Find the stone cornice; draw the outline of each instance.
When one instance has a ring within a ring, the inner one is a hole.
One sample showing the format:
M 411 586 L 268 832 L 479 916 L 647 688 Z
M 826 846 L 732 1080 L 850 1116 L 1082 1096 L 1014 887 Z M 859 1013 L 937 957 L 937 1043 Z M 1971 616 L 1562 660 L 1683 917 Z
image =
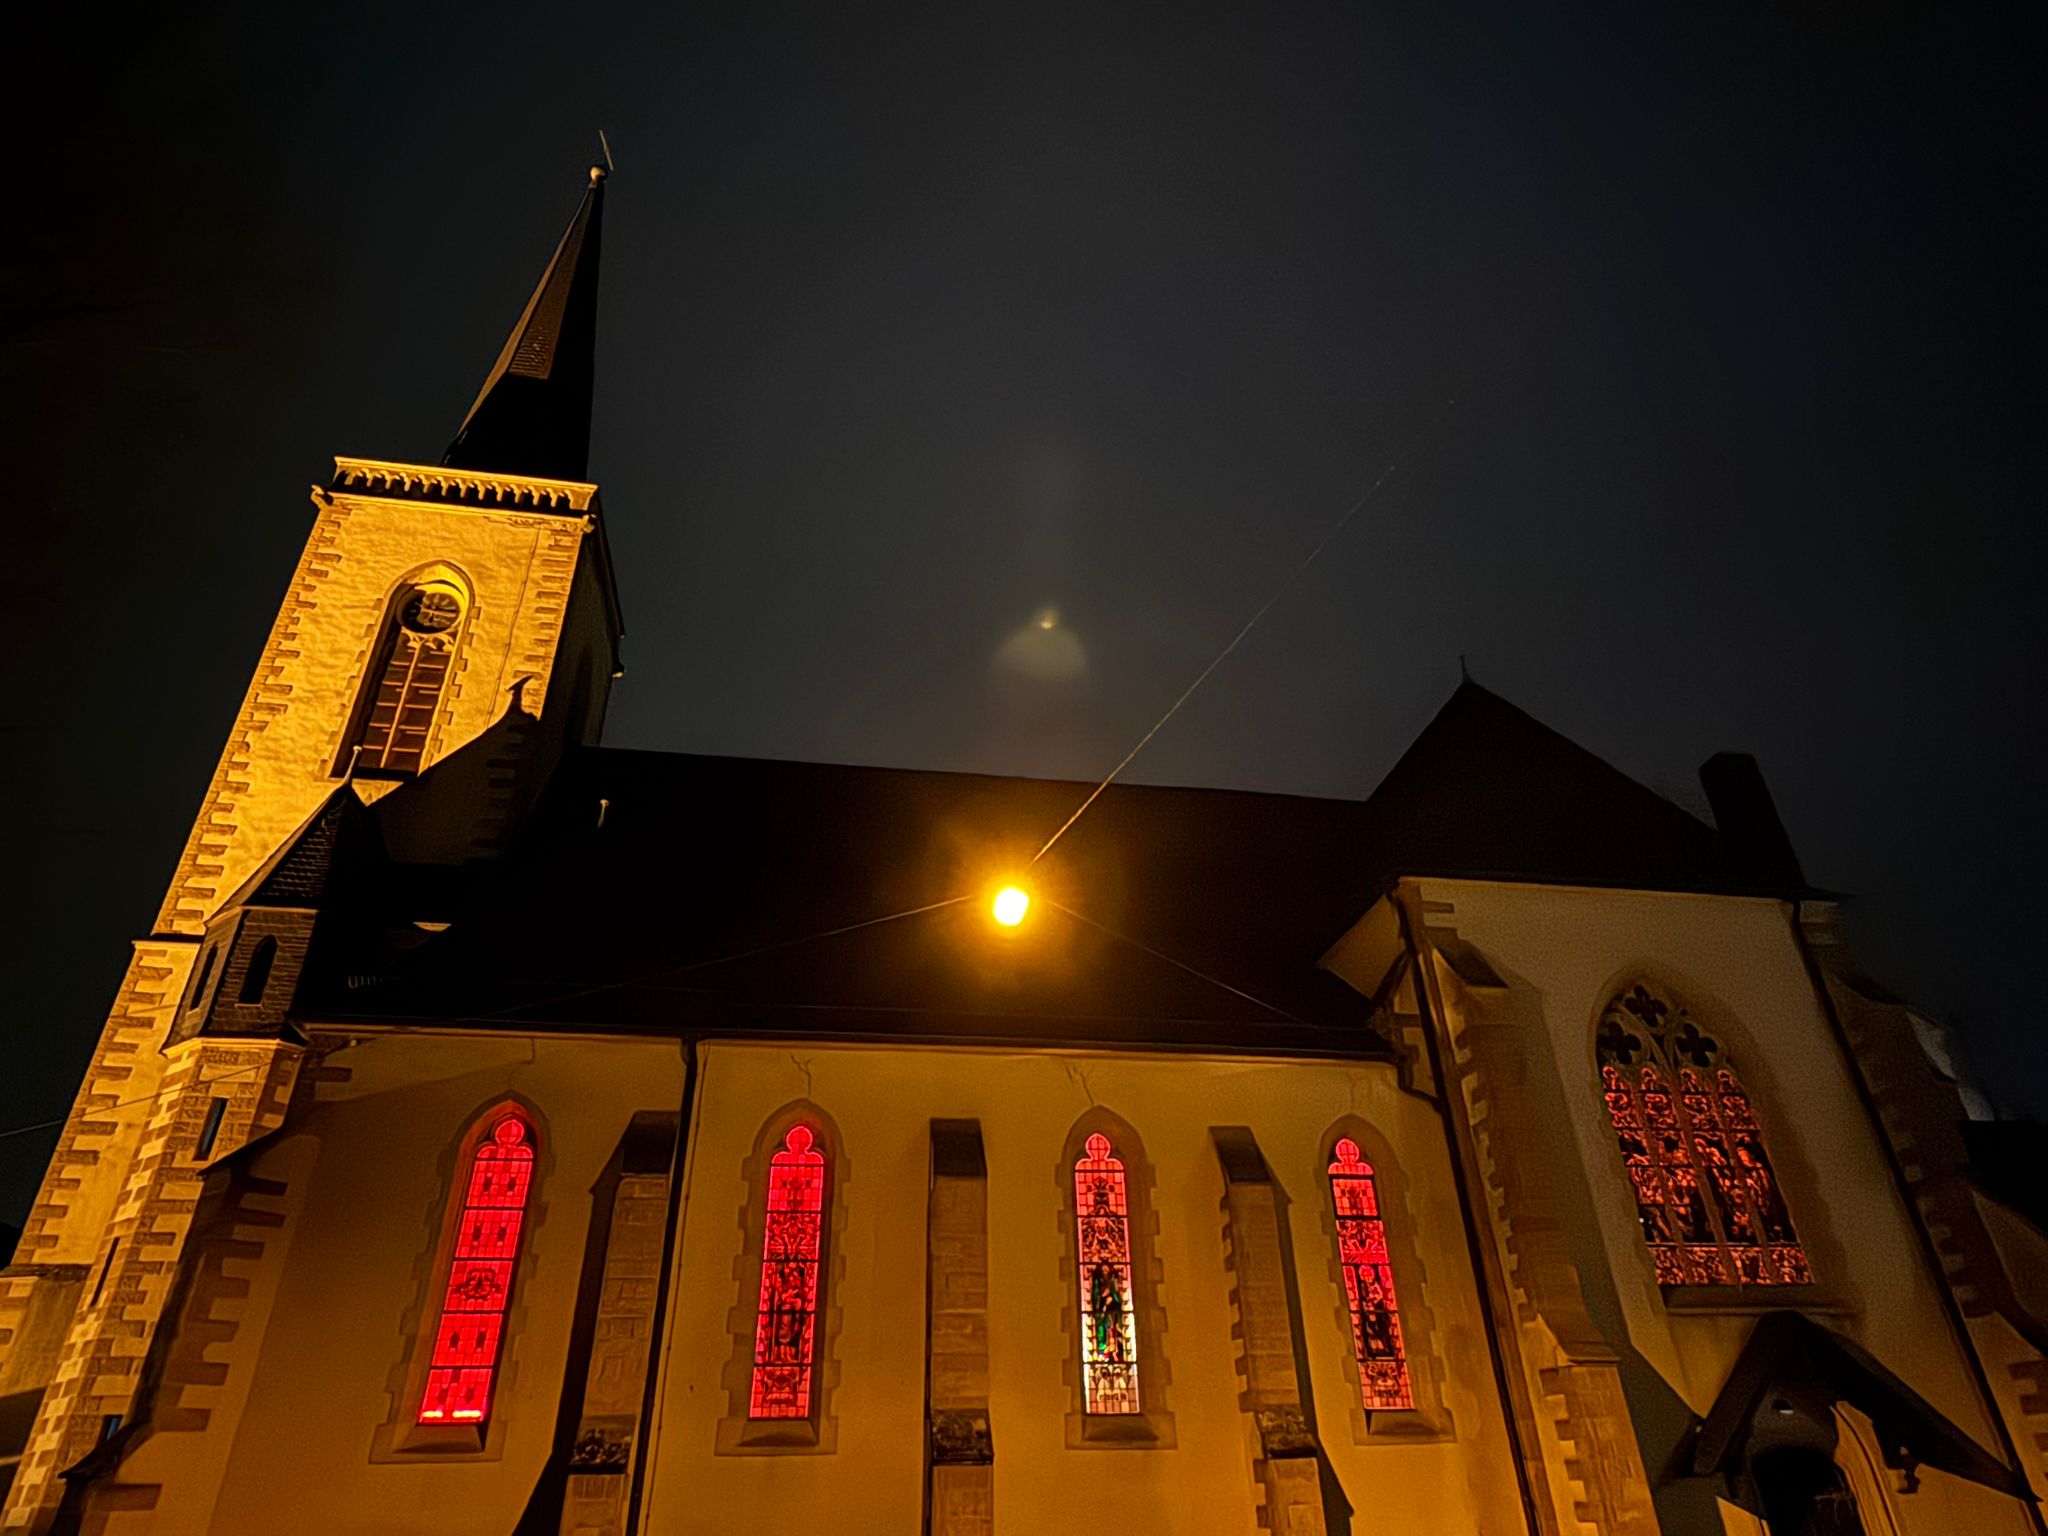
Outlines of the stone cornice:
M 590 483 L 336 456 L 334 478 L 329 488 L 334 493 L 459 505 L 491 510 L 587 515 L 592 510 L 598 487 Z

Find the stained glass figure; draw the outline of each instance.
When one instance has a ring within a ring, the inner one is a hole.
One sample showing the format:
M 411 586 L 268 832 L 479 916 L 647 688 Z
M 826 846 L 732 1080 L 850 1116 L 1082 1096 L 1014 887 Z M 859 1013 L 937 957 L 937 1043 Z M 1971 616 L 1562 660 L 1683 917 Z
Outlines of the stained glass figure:
M 488 1416 L 494 1378 L 500 1358 L 505 1315 L 534 1168 L 535 1136 L 528 1120 L 515 1109 L 498 1118 L 473 1155 L 456 1235 L 456 1242 L 418 1420 L 419 1424 L 482 1423 Z
M 825 1200 L 826 1162 L 811 1128 L 800 1123 L 789 1130 L 782 1146 L 771 1156 L 749 1415 L 755 1419 L 804 1419 L 810 1415 Z
M 1637 985 L 1608 1004 L 1595 1039 L 1605 1102 L 1628 1171 L 1644 1236 L 1653 1256 L 1658 1280 L 1664 1285 L 1794 1285 L 1811 1283 L 1809 1262 L 1796 1236 L 1746 1092 L 1718 1042 L 1703 1032 L 1684 1010 Z
M 1085 1412 L 1092 1414 L 1134 1414 L 1141 1411 L 1137 1374 L 1137 1355 L 1125 1169 L 1108 1138 L 1098 1133 L 1087 1138 L 1084 1155 L 1075 1165 L 1076 1209 Z
M 1336 1144 L 1329 1174 L 1337 1224 L 1339 1253 L 1351 1320 L 1354 1355 L 1359 1367 L 1363 1406 L 1370 1411 L 1414 1408 L 1384 1221 L 1378 1205 L 1374 1171 L 1355 1141 L 1342 1137 Z

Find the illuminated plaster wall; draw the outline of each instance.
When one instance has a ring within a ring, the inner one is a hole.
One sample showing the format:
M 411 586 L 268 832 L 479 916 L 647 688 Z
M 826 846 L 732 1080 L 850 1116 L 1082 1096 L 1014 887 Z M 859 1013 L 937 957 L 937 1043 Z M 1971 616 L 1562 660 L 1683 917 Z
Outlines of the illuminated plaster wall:
M 997 1531 L 1069 1529 L 1083 1510 L 1091 1529 L 1210 1535 L 1258 1529 L 1250 1422 L 1241 1410 L 1221 1207 L 1223 1184 L 1210 1126 L 1249 1126 L 1287 1197 L 1313 1390 L 1324 1443 L 1351 1502 L 1376 1533 L 1510 1532 L 1521 1520 L 1439 1124 L 1431 1107 L 1397 1088 L 1392 1068 L 1179 1057 L 801 1045 L 705 1046 L 649 1493 L 647 1529 L 665 1532 L 898 1532 L 918 1529 L 922 1478 L 925 1240 L 931 1117 L 979 1118 L 988 1165 L 989 1321 Z M 749 1330 L 754 1297 L 744 1294 L 742 1166 L 770 1115 L 799 1098 L 825 1109 L 844 1141 L 840 1277 L 824 1357 L 833 1451 L 716 1455 L 720 1420 L 739 1410 L 725 1386 L 736 1318 Z M 1066 1361 L 1063 1140 L 1092 1100 L 1122 1116 L 1140 1135 L 1153 1172 L 1174 1449 L 1068 1449 Z M 1351 1114 L 1378 1128 L 1395 1150 L 1416 1211 L 1420 1281 L 1402 1277 L 1404 1305 L 1431 1309 L 1454 1430 L 1446 1441 L 1355 1443 L 1343 1302 L 1320 1215 L 1323 1145 L 1332 1125 Z
M 218 1390 L 203 1395 L 215 1417 L 203 1432 L 153 1434 L 118 1469 L 120 1485 L 162 1485 L 153 1510 L 109 1514 L 107 1532 L 429 1533 L 510 1531 L 532 1492 L 554 1433 L 570 1326 L 591 1216 L 590 1190 L 636 1110 L 676 1112 L 682 1103 L 684 1065 L 675 1041 L 557 1041 L 409 1034 L 375 1039 L 327 1058 L 347 1079 L 322 1083 L 316 1104 L 250 1159 L 247 1172 L 286 1187 L 270 1204 L 284 1222 L 261 1233 L 263 1252 L 233 1266 L 252 1285 L 231 1338 L 209 1348 L 207 1359 L 228 1366 Z M 480 1112 L 514 1094 L 536 1112 L 543 1144 L 487 1445 L 483 1453 L 393 1455 L 379 1449 L 381 1427 L 405 1422 L 408 1408 L 392 1391 L 410 1344 L 417 1349 L 423 1299 L 433 1291 L 432 1256 L 445 1216 L 455 1142 Z
M 1574 1250 L 1597 1322 L 1614 1318 L 1644 1362 L 1697 1414 L 1710 1409 L 1762 1307 L 1706 1315 L 1673 1311 L 1656 1283 L 1629 1186 L 1598 1088 L 1592 1038 L 1600 1010 L 1623 983 L 1646 978 L 1688 1005 L 1705 1030 L 1720 1034 L 1757 1103 L 1769 1149 L 1819 1281 L 1815 1295 L 1795 1301 L 1856 1340 L 1994 1454 L 1999 1443 L 1943 1310 L 1919 1243 L 1791 936 L 1788 910 L 1777 901 L 1653 893 L 1573 891 L 1472 882 L 1413 881 L 1433 936 L 1451 935 L 1473 946 L 1508 986 L 1507 1015 L 1537 1024 L 1524 1036 L 1525 1092 L 1549 1107 L 1551 1175 L 1581 1183 L 1595 1222 Z M 1929 1490 L 1897 1501 L 1901 1531 L 1949 1531 L 1961 1509 L 1983 1531 L 2029 1529 L 2015 1501 L 1929 1473 Z

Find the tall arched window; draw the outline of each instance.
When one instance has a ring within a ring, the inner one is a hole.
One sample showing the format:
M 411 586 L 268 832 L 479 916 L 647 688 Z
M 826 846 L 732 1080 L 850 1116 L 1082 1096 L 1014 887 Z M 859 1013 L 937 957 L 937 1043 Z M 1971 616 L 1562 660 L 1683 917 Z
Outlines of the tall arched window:
M 1368 1410 L 1406 1410 L 1416 1406 L 1403 1341 L 1387 1237 L 1372 1166 L 1363 1159 L 1357 1142 L 1347 1137 L 1338 1139 L 1328 1172 L 1336 1218 L 1339 1254 L 1351 1322 L 1354 1355 L 1358 1365 L 1363 1405 Z
M 1810 1268 L 1791 1221 L 1747 1093 L 1718 1041 L 1703 1032 L 1681 1007 L 1637 985 L 1612 999 L 1602 1016 L 1595 1042 L 1606 1105 L 1633 1187 L 1640 1223 L 1663 1286 L 1810 1284 Z
M 1085 1413 L 1099 1415 L 1140 1413 L 1141 1409 L 1137 1372 L 1137 1335 L 1132 1293 L 1132 1267 L 1126 1175 L 1109 1139 L 1099 1132 L 1090 1136 L 1074 1169 Z
M 799 1122 L 787 1132 L 782 1147 L 771 1156 L 749 1413 L 751 1419 L 803 1419 L 811 1415 L 814 1355 L 821 1286 L 827 1165 L 811 1127 Z
M 488 1417 L 509 1300 L 535 1164 L 536 1136 L 530 1120 L 516 1108 L 507 1108 L 492 1122 L 470 1160 L 441 1315 L 437 1325 L 427 1380 L 417 1415 L 419 1424 L 481 1424 Z
M 463 597 L 451 583 L 430 581 L 407 590 L 395 606 L 374 667 L 366 682 L 351 745 L 356 770 L 373 774 L 408 775 L 419 772 L 451 665 L 464 611 Z

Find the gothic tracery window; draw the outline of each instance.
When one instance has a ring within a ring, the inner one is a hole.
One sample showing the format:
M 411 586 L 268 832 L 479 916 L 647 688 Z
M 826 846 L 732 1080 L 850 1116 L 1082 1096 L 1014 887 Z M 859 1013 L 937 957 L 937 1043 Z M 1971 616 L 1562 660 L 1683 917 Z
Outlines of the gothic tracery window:
M 1358 1365 L 1363 1405 L 1368 1410 L 1411 1409 L 1415 1402 L 1406 1359 L 1384 1219 L 1380 1211 L 1373 1167 L 1363 1160 L 1358 1143 L 1347 1137 L 1338 1139 L 1328 1172 L 1336 1218 L 1339 1252 L 1352 1329 L 1353 1352 Z
M 1083 1155 L 1074 1166 L 1085 1413 L 1093 1414 L 1134 1414 L 1140 1412 L 1126 1172 L 1107 1137 L 1099 1133 L 1088 1136 Z
M 1811 1282 L 1810 1265 L 1797 1237 L 1747 1093 L 1718 1041 L 1703 1032 L 1684 1010 L 1638 984 L 1612 1000 L 1603 1014 L 1595 1041 L 1605 1101 L 1633 1188 L 1639 1218 L 1661 1285 L 1804 1285 Z
M 352 744 L 356 770 L 384 774 L 414 774 L 422 768 L 429 737 L 450 670 L 464 610 L 463 598 L 447 583 L 426 583 L 407 592 L 393 613 L 362 703 Z
M 810 1416 L 824 1228 L 827 1165 L 811 1127 L 801 1123 L 792 1127 L 770 1161 L 749 1417 L 755 1419 L 802 1419 Z
M 510 1108 L 496 1118 L 471 1157 L 446 1288 L 418 1417 L 419 1424 L 481 1423 L 487 1418 L 501 1351 L 508 1302 L 535 1165 L 535 1131 L 524 1113 Z

